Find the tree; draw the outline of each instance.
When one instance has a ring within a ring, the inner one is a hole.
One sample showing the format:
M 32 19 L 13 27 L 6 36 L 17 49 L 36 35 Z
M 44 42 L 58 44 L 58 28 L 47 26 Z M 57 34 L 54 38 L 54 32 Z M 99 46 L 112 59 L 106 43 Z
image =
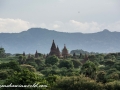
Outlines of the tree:
M 89 60 L 94 61 L 96 59 L 95 55 L 92 55 L 88 56 Z
M 53 65 L 57 63 L 59 61 L 58 56 L 57 58 L 54 54 L 53 56 L 49 56 L 47 59 L 46 57 L 45 64 L 49 64 Z
M 108 59 L 104 62 L 106 66 L 107 65 L 110 66 L 114 65 L 115 61 L 111 60 L 112 59 Z
M 18 61 L 21 65 L 23 62 L 23 56 L 21 54 L 18 58 L 19 60 Z
M 106 73 L 105 71 L 99 71 L 97 75 L 97 82 L 100 82 L 105 83 L 106 81 L 105 77 Z
M 9 76 L 7 71 L 6 70 L 2 71 L 4 70 L 0 70 L 0 80 L 4 80 Z
M 116 58 L 113 54 L 111 57 L 112 60 L 116 60 Z
M 1 63 L 0 65 L 0 69 L 12 69 L 16 71 L 20 71 L 21 70 L 19 65 L 18 62 L 12 61 L 11 61 L 7 63 Z
M 6 57 L 5 56 L 5 52 L 4 48 L 1 47 L 0 50 L 0 58 Z
M 120 62 L 116 62 L 113 66 L 115 68 L 120 71 Z
M 66 77 L 58 78 L 60 79 L 56 80 L 56 87 L 55 85 L 53 90 L 104 90 L 104 88 L 102 84 L 100 83 L 96 83 L 96 81 L 89 78 L 87 78 L 82 75 L 78 76 L 76 76 Z M 108 88 L 107 90 L 109 90 Z
M 68 69 L 73 68 L 73 63 L 70 61 L 66 60 L 62 60 L 61 62 L 60 60 L 59 66 L 60 68 L 65 67 Z
M 72 60 L 74 67 L 75 68 L 79 68 L 82 64 L 80 61 L 76 60 Z
M 8 84 L 12 83 L 12 85 L 33 85 L 34 83 L 39 84 L 43 82 L 41 78 L 37 75 L 32 72 L 28 71 L 30 70 L 25 69 L 20 72 L 14 72 L 12 76 L 7 79 L 4 84 L 5 85 L 10 85 Z M 14 88 L 10 87 L 12 88 L 8 87 L 10 88 L 3 88 L 3 90 L 10 90 L 8 89 L 15 90 L 32 90 L 34 89 L 32 87 L 24 88 L 25 87 L 21 88 L 23 87 L 17 88 L 19 87 L 12 87 Z M 42 90 L 39 88 L 34 88 L 36 90 Z
M 81 69 L 81 73 L 86 74 L 84 75 L 94 79 L 96 78 L 97 67 L 93 62 L 89 61 L 88 61 L 84 64 L 83 65 Z
M 33 66 L 25 64 L 22 64 L 21 67 L 23 69 L 28 69 L 30 71 L 35 72 L 36 70 Z

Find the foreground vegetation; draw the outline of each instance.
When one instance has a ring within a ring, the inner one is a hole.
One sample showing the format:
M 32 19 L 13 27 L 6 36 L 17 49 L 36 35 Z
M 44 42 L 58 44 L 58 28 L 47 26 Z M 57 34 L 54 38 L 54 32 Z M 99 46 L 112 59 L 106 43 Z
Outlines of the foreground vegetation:
M 47 85 L 47 87 L 42 87 L 36 88 L 34 89 L 36 90 L 120 90 L 120 54 L 118 53 L 104 54 L 93 54 L 87 55 L 85 54 L 75 55 L 75 53 L 66 58 L 59 58 L 53 55 L 54 56 L 46 56 L 42 54 L 39 53 L 39 57 L 35 58 L 34 55 L 28 56 L 30 55 L 15 54 L 17 55 L 9 55 L 2 57 L 2 55 L 1 54 L 0 61 L 0 85 L 8 85 L 11 83 L 14 85 L 32 85 L 35 83 L 37 83 L 39 85 Z M 21 90 L 19 89 L 26 90 L 33 90 L 34 88 L 33 87 L 29 88 L 12 88 L 11 86 L 11 90 Z M 8 88 L 0 88 L 2 90 L 10 90 L 9 86 Z M 4 52 L 1 53 L 4 54 Z

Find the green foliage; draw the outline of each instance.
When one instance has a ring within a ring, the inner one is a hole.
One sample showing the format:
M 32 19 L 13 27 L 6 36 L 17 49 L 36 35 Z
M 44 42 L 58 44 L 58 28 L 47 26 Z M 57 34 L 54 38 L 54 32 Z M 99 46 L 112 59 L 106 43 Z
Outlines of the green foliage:
M 21 64 L 23 65 L 20 65 L 22 69 L 29 69 L 27 70 L 31 71 L 35 72 L 36 70 L 33 66 L 25 64 Z
M 0 80 L 3 80 L 7 78 L 8 76 L 8 72 L 4 70 L 0 70 Z
M 22 56 L 22 54 L 18 54 L 20 53 L 14 55 L 16 56 L 19 57 L 17 56 Z
M 46 77 L 46 80 L 51 84 L 55 83 L 55 82 L 57 78 L 56 76 L 48 75 L 50 76 Z
M 87 58 L 89 58 L 89 60 L 93 61 L 94 59 L 95 61 L 96 57 L 95 55 L 91 55 Z
M 20 54 L 16 56 L 9 56 L 4 58 L 0 58 L 0 84 L 11 84 L 9 83 L 16 84 L 32 84 L 36 83 L 44 85 L 48 85 L 48 88 L 34 88 L 36 90 L 119 90 L 120 88 L 120 60 L 118 60 L 119 56 L 118 54 L 114 53 L 110 54 L 92 54 L 88 55 L 89 60 L 84 63 L 79 62 L 82 61 L 85 57 L 85 55 L 75 55 L 74 53 L 74 57 L 70 56 L 65 59 L 62 58 L 58 59 L 58 57 L 54 56 L 55 55 L 44 58 L 42 54 L 39 54 L 40 57 L 39 58 L 35 58 L 33 55 L 29 58 L 27 58 L 21 54 Z M 21 88 L 23 90 L 25 89 L 32 90 L 34 89 L 32 88 Z M 20 90 L 20 88 L 15 88 L 11 88 L 13 90 Z M 10 88 L 2 88 L 8 90 L 10 89 Z
M 14 70 L 12 69 L 4 69 L 0 70 L 0 80 L 4 80 L 4 81 L 14 73 Z
M 97 67 L 93 62 L 89 61 L 88 61 L 84 64 L 83 65 L 81 69 L 81 73 L 82 73 L 86 76 L 90 77 L 94 79 L 96 78 Z
M 67 77 L 63 77 L 56 80 L 56 85 L 53 90 L 103 90 L 103 85 L 100 83 L 96 83 L 96 81 L 92 80 L 89 78 L 87 78 L 81 75 L 82 76 L 77 76 Z
M 41 70 L 41 73 L 45 75 L 46 76 L 50 75 L 51 73 L 50 74 L 51 70 L 52 69 L 44 69 L 46 70 Z
M 74 67 L 72 62 L 67 60 L 61 60 L 59 64 L 59 66 L 60 68 L 65 67 L 68 69 L 73 68 Z
M 43 79 L 39 78 L 41 77 L 37 75 L 32 72 L 29 72 L 31 71 L 24 69 L 26 70 L 22 70 L 21 72 L 14 72 L 12 76 L 7 79 L 4 84 L 5 85 L 10 85 L 8 84 L 12 83 L 12 85 L 33 85 L 34 83 L 38 84 L 42 84 L 40 83 L 45 84 L 43 81 Z M 15 87 L 17 88 L 13 87 L 15 88 L 11 88 L 11 90 L 21 90 L 19 89 L 26 90 L 33 90 L 33 89 L 37 90 L 41 90 L 43 89 L 37 88 L 31 88 L 33 87 L 29 88 L 31 87 L 25 88 L 21 88 Z M 7 90 L 6 89 L 8 90 L 10 88 L 3 88 L 3 90 Z
M 111 55 L 109 54 L 108 54 L 103 58 L 106 59 L 111 59 Z
M 37 69 L 38 66 L 35 61 L 30 62 L 26 63 L 32 66 L 35 66 L 33 67 Z
M 0 69 L 12 69 L 18 71 L 20 71 L 20 67 L 18 63 L 14 61 L 11 61 L 7 63 L 1 63 L 0 65 Z
M 116 56 L 118 57 L 115 59 L 120 60 L 120 56 Z
M 26 62 L 26 64 L 30 62 L 35 62 L 35 60 L 34 56 L 31 56 L 28 60 L 27 58 L 25 64 Z
M 80 61 L 76 60 L 72 60 L 74 67 L 75 68 L 79 68 L 82 64 Z
M 106 64 L 104 65 L 109 65 L 110 66 L 114 65 L 115 61 L 110 59 L 107 59 L 104 63 Z
M 2 58 L 6 57 L 4 48 L 0 48 L 0 58 Z
M 100 82 L 105 83 L 106 81 L 106 77 L 105 79 L 106 72 L 104 71 L 99 71 L 97 75 L 97 82 Z
M 18 57 L 19 61 L 20 64 L 24 64 L 26 61 L 26 57 L 21 55 Z
M 47 59 L 46 57 L 45 64 L 49 64 L 53 65 L 57 63 L 59 61 L 58 56 L 57 58 L 54 54 L 53 56 L 49 56 Z
M 120 81 L 114 81 L 112 82 L 106 83 L 105 85 L 105 89 L 108 90 L 120 90 Z
M 113 67 L 120 71 L 120 62 L 116 62 Z
M 39 59 L 35 59 L 36 64 L 39 65 L 43 65 L 44 63 L 44 61 Z

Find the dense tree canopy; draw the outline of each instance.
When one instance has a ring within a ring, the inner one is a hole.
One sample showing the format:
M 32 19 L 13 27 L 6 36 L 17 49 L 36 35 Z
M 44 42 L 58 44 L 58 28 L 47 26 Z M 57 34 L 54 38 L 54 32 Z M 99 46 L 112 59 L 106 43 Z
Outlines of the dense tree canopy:
M 47 59 L 46 57 L 45 64 L 49 64 L 53 65 L 57 63 L 59 59 L 58 60 L 58 56 L 57 58 L 54 54 L 53 56 L 49 56 Z
M 90 52 L 87 56 L 83 54 L 75 55 L 68 55 L 70 56 L 65 58 L 61 57 L 58 58 L 58 57 L 54 55 L 52 56 L 48 55 L 44 55 L 44 58 L 42 54 L 37 57 L 36 59 L 35 55 L 25 54 L 27 55 L 17 54 L 19 55 L 14 55 L 10 54 L 10 56 L 8 56 L 0 58 L 0 83 L 1 85 L 13 83 L 11 84 L 32 84 L 37 83 L 42 85 L 46 85 L 49 87 L 45 88 L 11 88 L 13 90 L 21 90 L 19 89 L 26 90 L 34 90 L 32 89 L 39 90 L 120 90 L 120 61 L 119 56 L 120 58 L 120 53 L 100 54 L 95 53 L 95 54 L 92 53 L 91 55 Z M 2 89 L 7 90 L 11 89 L 9 88 L 0 88 Z

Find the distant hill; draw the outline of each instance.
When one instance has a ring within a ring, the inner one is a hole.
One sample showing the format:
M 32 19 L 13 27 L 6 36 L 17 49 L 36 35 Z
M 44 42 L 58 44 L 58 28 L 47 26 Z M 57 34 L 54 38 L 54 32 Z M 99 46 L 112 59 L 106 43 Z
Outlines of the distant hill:
M 99 53 L 97 52 L 91 52 L 85 51 L 81 49 L 80 50 L 76 49 L 78 50 L 71 50 L 70 54 L 73 55 L 75 52 L 75 55 L 81 55 L 79 54 L 85 55 L 85 54 L 89 55 L 90 54 L 95 55 Z
M 6 52 L 11 53 L 22 53 L 24 50 L 27 53 L 35 53 L 36 50 L 41 53 L 49 53 L 53 38 L 55 41 L 56 45 L 58 45 L 61 51 L 64 46 L 65 43 L 67 48 L 68 48 L 69 52 L 72 50 L 80 49 L 91 52 L 119 52 L 120 50 L 120 32 L 111 32 L 108 30 L 106 30 L 106 29 L 100 32 L 94 33 L 82 34 L 84 33 L 67 33 L 54 31 L 41 28 L 31 28 L 30 30 L 24 31 L 20 33 L 0 33 L 0 47 L 1 45 L 4 49 L 5 47 Z

